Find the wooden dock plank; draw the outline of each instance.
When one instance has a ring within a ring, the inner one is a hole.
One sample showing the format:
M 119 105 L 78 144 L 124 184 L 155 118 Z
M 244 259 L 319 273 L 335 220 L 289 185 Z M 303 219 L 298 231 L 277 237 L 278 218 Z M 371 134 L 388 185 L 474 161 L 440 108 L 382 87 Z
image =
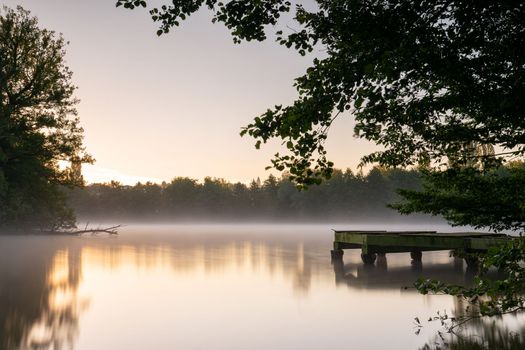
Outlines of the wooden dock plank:
M 335 234 L 340 233 L 346 233 L 359 234 L 374 235 L 389 234 L 393 235 L 410 234 L 434 234 L 438 232 L 436 231 L 397 231 L 375 230 L 333 230 Z
M 352 231 L 334 231 L 334 249 L 350 249 L 361 248 L 364 254 L 376 252 L 426 251 L 435 250 L 454 250 L 477 251 L 486 251 L 492 246 L 503 244 L 512 238 L 503 234 L 497 234 L 481 232 L 450 232 L 446 233 L 431 231 L 362 231 L 354 230 Z

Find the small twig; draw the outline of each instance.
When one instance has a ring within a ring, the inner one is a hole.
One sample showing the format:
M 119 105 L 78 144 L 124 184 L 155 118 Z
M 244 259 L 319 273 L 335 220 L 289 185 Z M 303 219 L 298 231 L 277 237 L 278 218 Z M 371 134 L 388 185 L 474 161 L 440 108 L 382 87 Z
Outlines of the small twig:
M 288 25 L 286 25 L 287 28 L 295 33 L 299 33 L 298 32 L 297 30 L 293 28 Z

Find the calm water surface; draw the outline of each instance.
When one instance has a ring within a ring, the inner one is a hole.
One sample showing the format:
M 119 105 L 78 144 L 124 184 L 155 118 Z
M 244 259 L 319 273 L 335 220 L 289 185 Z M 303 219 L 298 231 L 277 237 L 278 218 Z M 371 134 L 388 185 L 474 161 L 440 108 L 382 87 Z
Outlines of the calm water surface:
M 346 251 L 343 264 L 332 264 L 329 257 L 332 240 L 331 227 L 324 225 L 181 225 L 135 226 L 123 228 L 118 237 L 97 236 L 71 237 L 0 236 L 0 347 L 7 349 L 305 349 L 416 349 L 436 343 L 439 324 L 423 322 L 425 326 L 419 335 L 415 335 L 414 316 L 424 321 L 438 311 L 459 314 L 465 305 L 450 296 L 422 296 L 409 286 L 420 276 L 434 277 L 457 283 L 467 283 L 470 278 L 463 265 L 448 256 L 448 252 L 424 253 L 422 266 L 411 266 L 409 254 L 391 254 L 369 269 L 362 265 L 358 251 Z M 478 322 L 471 326 L 470 333 L 503 338 L 520 330 L 519 326 L 524 324 L 524 316 L 511 316 L 490 324 Z M 362 225 L 348 228 L 371 229 Z

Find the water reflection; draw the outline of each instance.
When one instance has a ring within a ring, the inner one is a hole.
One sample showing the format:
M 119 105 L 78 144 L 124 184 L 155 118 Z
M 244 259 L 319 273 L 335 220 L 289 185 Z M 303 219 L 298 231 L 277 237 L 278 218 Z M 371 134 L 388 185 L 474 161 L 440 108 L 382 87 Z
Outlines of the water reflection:
M 312 270 L 312 257 L 305 253 L 303 245 L 299 244 L 294 248 L 249 242 L 239 242 L 215 246 L 200 245 L 179 247 L 161 246 L 131 246 L 127 245 L 106 247 L 102 246 L 87 246 L 82 249 L 82 264 L 91 268 L 99 268 L 107 270 L 117 270 L 132 268 L 141 271 L 167 269 L 176 274 L 191 274 L 220 275 L 228 271 L 247 272 L 255 274 L 262 274 L 271 277 L 278 275 L 284 275 L 290 282 L 292 288 L 298 294 L 307 294 L 310 287 L 310 282 L 313 274 L 320 273 L 320 265 L 317 272 Z
M 400 288 L 414 290 L 413 286 L 413 282 L 422 277 L 440 280 L 452 284 L 467 285 L 473 280 L 473 275 L 468 270 L 464 270 L 463 263 L 461 259 L 454 258 L 452 264 L 449 259 L 444 258 L 439 262 L 434 262 L 426 266 L 420 261 L 411 261 L 405 256 L 408 254 L 391 254 L 389 258 L 396 259 L 391 255 L 397 255 L 397 259 L 403 259 L 407 261 L 404 265 L 388 266 L 388 260 L 387 255 L 378 255 L 375 265 L 366 265 L 359 261 L 354 261 L 346 264 L 343 260 L 336 260 L 332 262 L 337 285 L 345 284 L 351 288 L 376 289 Z
M 456 317 L 474 317 L 464 326 L 454 330 L 454 334 L 446 334 L 437 335 L 422 348 L 424 350 L 449 348 L 448 349 L 470 349 L 509 350 L 525 349 L 525 313 L 516 313 L 492 317 L 479 317 L 479 309 L 472 305 L 468 305 L 465 299 L 457 298 L 456 297 L 452 314 Z
M 35 244 L 42 243 L 38 250 L 30 245 L 24 244 L 23 239 L 11 238 L 4 238 L 0 250 L 1 268 L 0 275 L 0 326 L 0 346 L 4 349 L 53 349 L 72 348 L 78 331 L 78 315 L 85 306 L 85 301 L 79 298 L 78 291 L 81 275 L 78 251 L 63 250 L 58 247 L 52 247 L 47 243 L 35 239 Z
M 421 261 L 409 263 L 405 256 L 406 264 L 389 267 L 387 255 L 378 255 L 375 265 L 365 265 L 356 260 L 346 263 L 341 260 L 332 261 L 336 284 L 346 286 L 351 289 L 380 290 L 401 288 L 403 292 L 417 292 L 411 283 L 421 277 L 440 280 L 449 284 L 468 285 L 472 283 L 476 272 L 464 264 L 463 259 L 453 258 L 448 261 L 444 259 L 440 262 L 435 261 L 426 265 Z M 479 312 L 473 305 L 469 305 L 464 298 L 453 298 L 453 304 L 447 313 L 455 318 L 474 317 L 465 326 L 455 330 L 454 334 L 447 333 L 446 328 L 439 330 L 432 336 L 430 341 L 420 348 L 421 350 L 442 349 L 479 349 L 510 350 L 525 349 L 525 315 L 521 313 L 489 318 L 479 318 Z M 488 275 L 498 279 L 504 277 L 496 271 L 490 271 Z
M 443 349 L 458 350 L 521 350 L 525 348 L 525 327 L 509 327 L 500 319 L 490 320 L 492 319 L 478 319 L 469 324 L 469 328 L 455 335 L 451 335 L 445 334 L 441 337 L 436 335 L 433 340 L 423 346 L 420 350 L 439 350 Z M 514 315 L 509 317 L 505 316 L 507 322 L 514 323 L 508 318 L 519 318 L 519 315 Z
M 119 273 L 131 269 L 138 273 L 167 270 L 171 273 L 187 275 L 220 275 L 229 269 L 241 273 L 262 274 L 270 276 L 285 276 L 296 295 L 307 295 L 312 277 L 312 259 L 305 252 L 303 244 L 299 244 L 294 247 L 246 241 L 207 245 L 185 241 L 175 245 L 122 245 L 117 242 L 51 238 L 51 242 L 46 242 L 40 237 L 2 237 L 0 252 L 1 265 L 0 276 L 0 349 L 54 349 L 73 348 L 79 332 L 79 315 L 89 307 L 89 295 L 83 296 L 80 291 L 83 280 L 83 270 Z
M 238 232 L 178 231 L 158 232 L 153 230 L 139 233 L 129 232 L 116 239 L 103 238 L 0 237 L 0 349 L 142 349 L 146 348 L 217 349 L 314 349 L 344 345 L 345 339 L 351 339 L 352 347 L 364 349 L 378 348 L 388 343 L 390 349 L 416 349 L 435 345 L 434 329 L 429 329 L 426 336 L 414 337 L 411 325 L 414 316 L 427 316 L 440 309 L 463 310 L 458 300 L 448 297 L 421 296 L 413 289 L 403 289 L 420 276 L 438 278 L 453 283 L 468 283 L 470 278 L 461 261 L 456 261 L 441 253 L 424 254 L 422 265 L 411 265 L 407 254 L 379 256 L 374 267 L 364 266 L 357 252 L 345 252 L 345 262 L 331 264 L 329 255 L 331 236 L 311 231 L 287 232 Z M 472 332 L 483 332 L 481 323 L 472 327 Z M 383 337 L 375 337 L 378 331 L 382 331 Z

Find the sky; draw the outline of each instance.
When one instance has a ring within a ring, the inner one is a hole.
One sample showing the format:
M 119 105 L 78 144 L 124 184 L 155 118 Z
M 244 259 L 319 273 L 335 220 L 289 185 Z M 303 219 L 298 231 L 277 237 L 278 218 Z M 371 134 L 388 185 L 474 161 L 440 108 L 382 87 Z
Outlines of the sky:
M 273 105 L 292 103 L 297 96 L 293 83 L 294 78 L 302 75 L 315 57 L 323 54 L 319 51 L 304 57 L 270 40 L 265 42 L 234 44 L 228 31 L 223 25 L 210 23 L 212 13 L 203 9 L 166 35 L 159 37 L 155 34 L 157 27 L 145 9 L 131 11 L 115 7 L 115 0 L 3 0 L 2 4 L 12 7 L 20 5 L 38 17 L 41 26 L 61 33 L 68 42 L 66 61 L 73 73 L 73 82 L 78 88 L 76 95 L 81 101 L 78 106 L 79 115 L 84 132 L 86 149 L 96 160 L 96 164 L 83 167 L 84 178 L 89 182 L 105 182 L 113 179 L 130 185 L 140 181 L 170 181 L 173 177 L 185 176 L 200 180 L 207 176 L 222 178 L 231 181 L 247 182 L 258 177 L 265 178 L 272 172 L 266 170 L 274 153 L 285 150 L 278 141 L 265 145 L 259 150 L 254 149 L 254 139 L 239 136 L 240 129 Z M 356 168 L 360 157 L 375 149 L 374 145 L 353 137 L 351 114 L 335 121 L 327 142 L 328 155 L 337 168 Z

